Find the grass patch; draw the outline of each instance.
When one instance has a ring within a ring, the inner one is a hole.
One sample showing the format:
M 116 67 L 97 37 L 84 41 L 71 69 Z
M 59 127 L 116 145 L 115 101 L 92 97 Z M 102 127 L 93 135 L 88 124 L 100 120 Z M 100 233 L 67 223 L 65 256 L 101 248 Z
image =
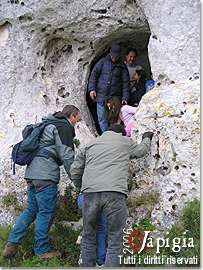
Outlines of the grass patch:
M 73 138 L 73 144 L 77 147 L 75 148 L 79 148 L 80 144 L 81 144 L 79 139 L 75 138 L 74 140 Z
M 142 218 L 144 219 L 140 220 L 139 224 L 133 224 L 133 226 L 132 226 L 134 230 L 137 229 L 142 229 L 151 230 L 151 231 L 155 230 L 156 226 L 155 228 L 155 225 L 152 224 L 150 219 L 146 218 Z
M 71 267 L 78 266 L 78 260 L 80 251 L 80 247 L 75 243 L 80 232 L 74 231 L 70 226 L 63 226 L 59 224 L 55 223 L 50 233 L 50 240 L 51 246 L 60 251 L 61 257 L 52 258 L 45 260 L 41 259 L 34 255 L 33 251 L 34 241 L 34 226 L 30 227 L 26 236 L 23 240 L 21 245 L 19 247 L 17 255 L 12 259 L 6 259 L 0 256 L 0 265 L 3 267 Z M 10 226 L 4 227 L 0 226 L 0 252 L 2 252 L 6 243 L 11 228 Z
M 156 246 L 147 249 L 139 254 L 134 254 L 134 256 L 141 259 L 141 263 L 125 265 L 130 267 L 134 266 L 141 267 L 158 267 L 162 268 L 167 266 L 162 264 L 144 264 L 144 258 L 155 255 L 179 258 L 190 258 L 194 256 L 198 256 L 198 264 L 191 265 L 184 263 L 180 265 L 176 264 L 172 265 L 175 267 L 199 267 L 200 263 L 200 202 L 196 199 L 186 205 L 188 206 L 183 209 L 179 216 L 179 220 L 173 225 L 168 234 L 165 234 L 163 238 L 165 239 L 169 238 L 170 248 L 160 248 L 160 254 L 156 254 Z M 80 232 L 74 230 L 69 226 L 63 225 L 55 220 L 55 222 L 50 233 L 50 239 L 51 245 L 61 253 L 61 257 L 52 258 L 47 260 L 44 260 L 34 256 L 33 250 L 34 240 L 34 226 L 31 226 L 18 251 L 16 257 L 10 260 L 4 258 L 0 255 L 0 266 L 5 267 L 77 267 L 80 250 L 80 246 L 75 243 Z M 188 239 L 193 237 L 194 241 L 194 248 L 187 247 L 183 248 L 178 252 L 175 252 L 171 249 L 173 240 L 175 237 L 183 239 L 184 237 Z M 6 243 L 11 226 L 4 227 L 0 226 L 0 251 L 1 253 Z M 134 224 L 132 229 L 140 229 L 155 230 L 155 227 L 148 218 L 140 220 L 139 224 Z M 138 200 L 138 205 L 142 205 L 142 200 Z M 185 231 L 186 235 L 182 236 Z M 131 255 L 132 254 L 127 254 L 124 256 Z
M 159 198 L 159 194 L 155 192 L 151 193 L 145 193 L 138 197 L 129 197 L 127 203 L 130 214 L 134 209 L 143 208 L 147 209 L 145 217 L 146 219 L 150 219 L 151 215 L 151 213 L 154 207 L 158 202 Z
M 197 264 L 193 265 L 189 265 L 191 266 L 200 266 L 200 201 L 196 199 L 188 203 L 187 207 L 182 210 L 179 221 L 175 223 L 169 232 L 169 234 L 164 237 L 168 237 L 171 242 L 175 237 L 180 238 L 180 237 L 190 239 L 188 238 L 193 238 L 194 242 L 194 248 L 189 247 L 181 248 L 180 252 L 175 252 L 169 249 L 170 248 L 165 248 L 162 252 L 162 254 L 170 255 L 176 258 L 180 257 L 181 258 L 189 258 L 195 256 L 199 257 L 198 258 L 198 265 Z M 175 266 L 180 266 L 182 267 L 189 266 L 188 264 L 183 263 L 182 265 L 178 265 L 178 264 Z M 186 232 L 186 234 L 182 233 Z
M 67 188 L 65 191 L 65 192 L 64 196 L 60 195 L 58 195 L 57 204 L 55 212 L 55 220 L 60 221 L 77 221 L 79 220 L 81 216 L 81 212 L 78 208 L 76 201 L 71 195 L 71 189 Z
M 80 251 L 80 246 L 75 243 L 80 232 L 73 230 L 71 226 L 61 224 L 60 221 L 78 221 L 81 216 L 81 214 L 77 206 L 75 199 L 71 196 L 69 188 L 67 189 L 64 196 L 58 194 L 57 206 L 55 212 L 55 216 L 54 223 L 49 234 L 50 238 L 50 243 L 51 247 L 57 250 L 61 253 L 61 257 L 57 257 L 44 260 L 34 255 L 33 249 L 34 245 L 34 228 L 33 224 L 29 229 L 28 232 L 23 240 L 21 245 L 19 245 L 18 252 L 13 259 L 6 259 L 0 256 L 0 266 L 5 267 L 71 267 L 78 266 L 78 262 Z M 0 226 L 0 255 L 3 250 L 8 238 L 9 233 L 11 229 L 11 226 L 3 227 L 5 226 Z M 4 205 L 8 207 L 18 205 L 17 197 L 13 194 L 8 194 L 8 196 L 4 196 L 2 199 Z
M 131 208 L 135 208 L 147 205 L 156 205 L 154 204 L 158 203 L 159 195 L 158 193 L 145 193 L 140 196 L 135 198 L 136 197 L 130 197 L 128 200 L 128 207 Z
M 2 204 L 7 207 L 13 206 L 17 204 L 18 204 L 18 200 L 16 196 L 16 194 L 12 193 L 8 193 L 8 194 L 2 197 Z
M 67 188 L 64 195 L 58 195 L 57 202 L 57 204 L 55 212 L 55 220 L 60 221 L 77 221 L 79 220 L 81 216 L 81 212 L 78 208 L 76 201 L 72 196 L 71 193 L 71 188 Z M 18 215 L 23 210 L 23 206 L 20 205 L 18 201 L 17 197 L 15 193 L 8 193 L 8 194 L 2 197 L 1 199 L 1 203 L 3 207 L 9 208 L 13 208 L 16 213 L 14 214 Z
M 23 207 L 19 204 L 17 197 L 15 193 L 8 193 L 8 194 L 2 197 L 1 199 L 1 203 L 4 207 L 9 208 L 13 207 L 16 212 L 19 213 L 21 210 L 22 212 Z

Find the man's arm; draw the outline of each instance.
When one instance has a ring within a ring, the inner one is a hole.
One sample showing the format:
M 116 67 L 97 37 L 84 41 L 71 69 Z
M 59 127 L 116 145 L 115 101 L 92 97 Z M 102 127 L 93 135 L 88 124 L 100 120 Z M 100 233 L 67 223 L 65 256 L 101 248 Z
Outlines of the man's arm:
M 92 91 L 96 91 L 97 89 L 97 83 L 99 76 L 100 75 L 103 64 L 102 61 L 103 61 L 102 59 L 96 63 L 91 73 L 88 84 L 88 91 L 90 92 Z
M 122 101 L 128 101 L 129 99 L 129 83 L 130 79 L 128 70 L 126 66 L 123 68 L 122 77 Z
M 66 126 L 64 126 L 63 129 L 54 129 L 54 137 L 56 149 L 58 156 L 64 167 L 69 177 L 70 177 L 70 169 L 71 165 L 73 162 L 75 153 L 73 149 L 73 133 L 71 128 Z
M 82 177 L 84 172 L 85 164 L 85 148 L 81 149 L 80 148 L 80 152 L 77 155 L 71 167 L 70 171 L 71 177 L 70 177 L 77 190 L 80 191 L 82 183 Z
M 130 153 L 130 159 L 135 158 L 140 158 L 144 156 L 149 152 L 151 144 L 152 136 L 153 138 L 153 133 L 151 132 L 145 132 L 142 137 L 142 140 L 140 144 L 136 144 L 133 140 L 131 140 Z

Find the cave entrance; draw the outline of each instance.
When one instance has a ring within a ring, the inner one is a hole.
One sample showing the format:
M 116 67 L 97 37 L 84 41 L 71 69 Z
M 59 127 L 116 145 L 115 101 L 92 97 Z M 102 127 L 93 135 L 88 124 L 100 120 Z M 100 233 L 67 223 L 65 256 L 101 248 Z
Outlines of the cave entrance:
M 148 48 L 149 40 L 151 33 L 148 27 L 148 29 L 144 31 L 132 31 L 132 30 L 125 32 L 121 32 L 112 34 L 102 40 L 98 44 L 98 49 L 94 48 L 96 54 L 90 65 L 89 70 L 89 76 L 90 76 L 92 70 L 94 66 L 101 58 L 106 56 L 109 52 L 112 43 L 119 43 L 121 47 L 121 56 L 124 62 L 125 59 L 127 48 L 135 48 L 137 52 L 136 60 L 136 64 L 142 66 L 148 75 L 151 74 L 151 67 L 148 55 Z M 101 135 L 101 130 L 99 126 L 96 109 L 96 102 L 93 102 L 89 95 L 88 91 L 86 94 L 86 99 L 87 105 L 92 116 L 94 121 L 97 132 Z M 88 76 L 88 82 L 89 78 Z

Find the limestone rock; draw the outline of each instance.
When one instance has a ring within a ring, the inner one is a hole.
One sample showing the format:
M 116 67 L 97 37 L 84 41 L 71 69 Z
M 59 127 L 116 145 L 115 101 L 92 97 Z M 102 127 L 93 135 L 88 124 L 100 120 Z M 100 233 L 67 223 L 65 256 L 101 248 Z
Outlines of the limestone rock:
M 152 192 L 157 191 L 159 195 L 159 201 L 152 212 L 152 220 L 160 230 L 168 227 L 176 218 L 180 210 L 186 203 L 194 198 L 199 197 L 200 191 L 200 187 L 199 155 L 200 126 L 199 119 L 200 115 L 199 92 L 199 80 L 187 81 L 175 84 L 156 87 L 145 95 L 142 100 L 140 106 L 136 111 L 133 123 L 134 127 L 133 134 L 134 139 L 140 141 L 140 135 L 149 130 L 154 132 L 154 136 L 152 142 L 151 152 L 148 156 L 139 162 L 139 172 L 134 179 L 138 187 L 130 192 L 133 197 L 143 195 L 150 190 Z

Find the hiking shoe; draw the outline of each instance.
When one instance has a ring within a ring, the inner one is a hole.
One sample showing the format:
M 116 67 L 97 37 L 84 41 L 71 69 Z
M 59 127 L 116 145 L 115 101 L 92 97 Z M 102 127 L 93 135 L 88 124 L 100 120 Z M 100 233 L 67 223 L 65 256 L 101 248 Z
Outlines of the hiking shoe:
M 18 245 L 17 244 L 7 243 L 2 253 L 2 256 L 6 258 L 10 258 L 15 256 L 17 252 L 18 248 Z
M 78 261 L 78 265 L 81 266 L 82 264 L 82 257 L 81 253 L 80 253 Z
M 48 259 L 54 257 L 61 256 L 60 252 L 58 251 L 50 251 L 45 253 L 44 253 L 40 255 L 38 255 L 39 258 L 44 259 Z
M 99 264 L 96 263 L 96 268 L 100 268 L 104 267 L 104 264 L 99 265 Z

